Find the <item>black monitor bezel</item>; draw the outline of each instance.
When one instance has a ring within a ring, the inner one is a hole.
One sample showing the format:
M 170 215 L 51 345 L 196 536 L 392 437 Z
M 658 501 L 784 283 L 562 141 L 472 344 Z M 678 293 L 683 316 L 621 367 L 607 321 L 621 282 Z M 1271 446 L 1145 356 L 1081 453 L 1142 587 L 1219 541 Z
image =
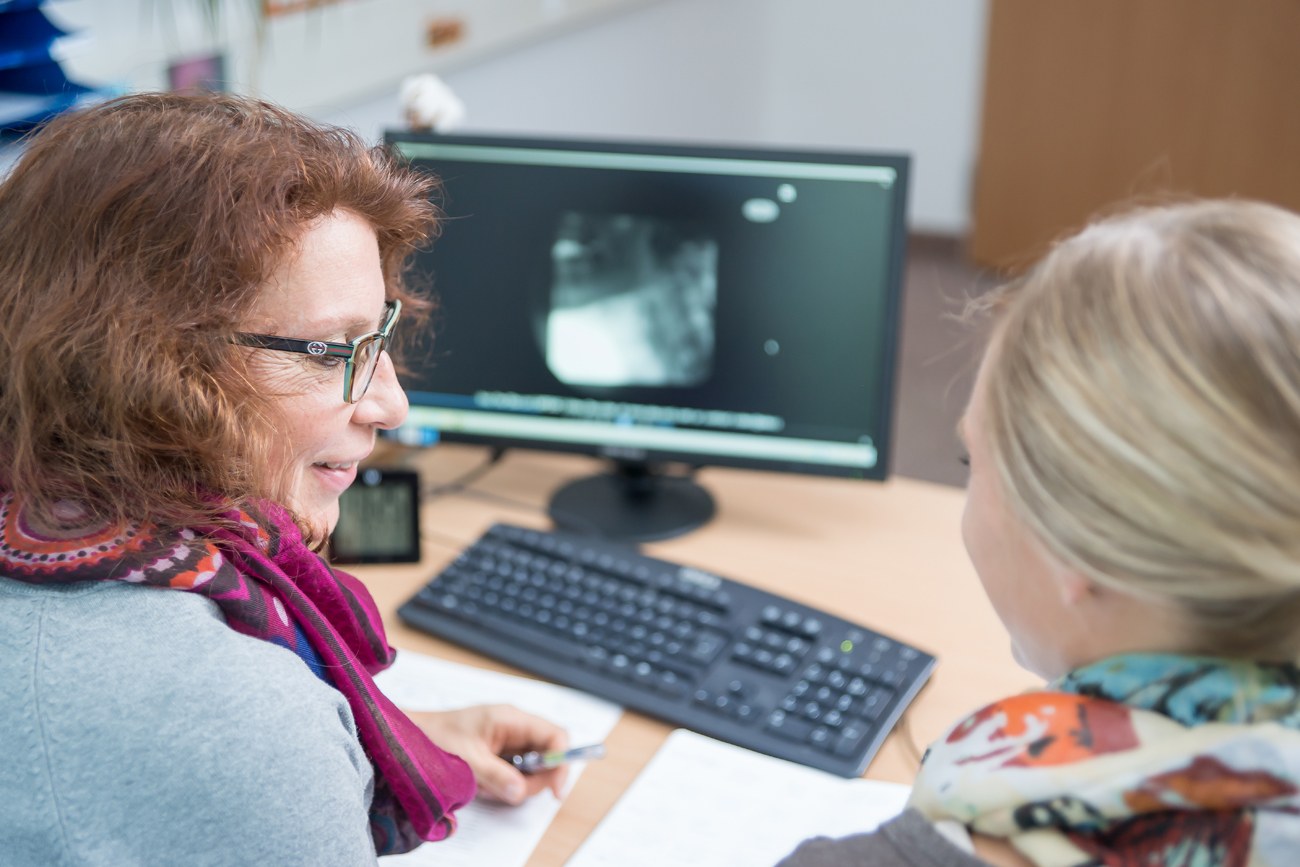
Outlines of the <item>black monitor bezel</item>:
M 402 143 L 460 145 L 617 153 L 885 167 L 895 170 L 891 225 L 898 228 L 889 246 L 890 256 L 886 277 L 886 312 L 893 327 L 887 328 L 882 389 L 876 409 L 886 423 L 874 445 L 878 459 L 871 468 L 680 451 L 658 448 L 615 446 L 438 430 L 438 438 L 445 441 L 595 456 L 623 463 L 677 463 L 697 467 L 717 466 L 879 481 L 887 479 L 891 471 L 895 423 L 895 399 L 902 324 L 902 294 L 908 233 L 907 200 L 910 187 L 911 157 L 903 152 L 877 152 L 822 149 L 800 149 L 705 142 L 636 141 L 620 139 L 454 134 L 409 130 L 387 130 L 383 138 L 385 148 L 404 164 L 412 162 L 399 148 Z

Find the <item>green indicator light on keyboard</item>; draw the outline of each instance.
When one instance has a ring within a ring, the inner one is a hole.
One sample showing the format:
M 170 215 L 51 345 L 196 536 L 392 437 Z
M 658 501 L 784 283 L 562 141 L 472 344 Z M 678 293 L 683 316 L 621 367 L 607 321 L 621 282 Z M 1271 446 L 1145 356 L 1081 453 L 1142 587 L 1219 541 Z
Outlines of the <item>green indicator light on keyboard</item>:
M 846 654 L 850 653 L 853 649 L 854 645 L 851 640 L 846 639 L 841 642 L 840 647 L 841 651 Z

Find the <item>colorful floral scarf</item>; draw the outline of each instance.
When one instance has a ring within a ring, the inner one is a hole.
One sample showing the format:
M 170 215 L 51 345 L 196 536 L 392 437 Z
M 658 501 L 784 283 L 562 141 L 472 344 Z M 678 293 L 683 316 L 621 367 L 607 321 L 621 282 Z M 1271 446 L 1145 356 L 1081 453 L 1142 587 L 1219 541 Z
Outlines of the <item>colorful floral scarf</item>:
M 977 833 L 1005 838 L 1038 867 L 1285 867 L 1300 864 L 1300 670 L 1296 666 L 1157 654 L 1117 656 L 1076 670 L 1044 688 L 991 704 L 961 722 L 928 750 L 909 804 L 934 820 L 955 819 Z
M 271 504 L 225 516 L 231 525 L 158 535 L 142 529 L 83 528 L 57 533 L 34 530 L 13 493 L 0 492 L 0 576 L 37 584 L 114 580 L 199 593 L 217 603 L 231 629 L 292 649 L 316 674 L 346 696 L 356 722 L 362 744 L 376 771 L 370 819 L 372 835 L 379 855 L 407 851 L 424 841 L 444 839 L 456 827 L 453 812 L 476 794 L 473 775 L 462 760 L 441 750 L 376 687 L 372 677 L 395 659 L 371 596 L 356 578 L 333 570 L 307 547 L 288 512 Z M 75 526 L 78 509 L 68 506 L 66 518 Z

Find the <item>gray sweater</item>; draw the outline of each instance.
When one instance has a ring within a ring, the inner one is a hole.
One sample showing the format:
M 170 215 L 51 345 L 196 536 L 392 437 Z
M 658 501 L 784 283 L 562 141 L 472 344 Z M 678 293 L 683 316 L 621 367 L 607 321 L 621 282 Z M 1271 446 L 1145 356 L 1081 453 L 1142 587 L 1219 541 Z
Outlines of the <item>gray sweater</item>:
M 907 810 L 898 817 L 882 825 L 875 832 L 834 839 L 823 837 L 808 839 L 779 863 L 778 867 L 990 867 L 986 862 L 959 849 L 941 834 L 929 820 L 916 810 Z
M 367 819 L 373 771 L 358 741 L 351 711 L 341 694 L 314 676 L 292 652 L 231 630 L 214 604 L 194 593 L 102 582 L 43 589 L 0 577 L 0 861 L 7 865 L 356 865 L 376 862 Z

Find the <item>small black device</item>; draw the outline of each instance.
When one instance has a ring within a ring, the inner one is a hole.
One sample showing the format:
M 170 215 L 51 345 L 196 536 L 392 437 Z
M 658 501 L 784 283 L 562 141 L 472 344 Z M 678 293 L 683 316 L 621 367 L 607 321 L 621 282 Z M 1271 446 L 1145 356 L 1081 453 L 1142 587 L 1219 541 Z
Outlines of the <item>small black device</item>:
M 640 555 L 627 547 L 579 535 L 495 524 L 398 611 L 399 618 L 412 626 L 535 673 L 718 739 L 846 777 L 860 777 L 891 729 L 929 677 L 937 661 L 931 655 L 868 628 L 761 589 L 680 564 Z
M 411 470 L 369 467 L 361 469 L 356 482 L 340 497 L 340 516 L 329 545 L 331 562 L 341 564 L 384 563 L 412 563 L 420 561 L 420 484 L 418 474 Z

